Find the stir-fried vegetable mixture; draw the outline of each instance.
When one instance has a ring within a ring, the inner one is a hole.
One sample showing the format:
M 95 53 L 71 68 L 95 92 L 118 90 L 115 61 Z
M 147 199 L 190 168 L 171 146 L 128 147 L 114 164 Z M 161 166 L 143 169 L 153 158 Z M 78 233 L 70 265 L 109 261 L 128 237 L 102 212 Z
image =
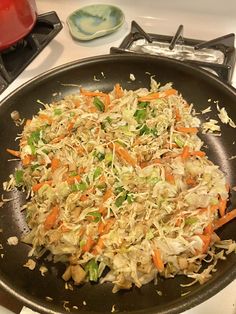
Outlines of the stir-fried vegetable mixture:
M 26 217 L 30 232 L 22 239 L 33 246 L 30 255 L 39 256 L 47 249 L 52 253 L 55 262 L 62 261 L 67 265 L 62 278 L 66 281 L 72 279 L 76 285 L 86 281 L 111 281 L 114 285 L 114 293 L 120 289 L 130 289 L 133 283 L 138 287 L 157 279 L 157 275 L 168 277 L 184 274 L 202 283 L 208 279 L 218 259 L 224 258 L 224 250 L 232 251 L 236 250 L 234 241 L 221 241 L 214 231 L 236 216 L 236 209 L 226 213 L 226 208 L 229 190 L 224 174 L 209 160 L 202 149 L 203 143 L 197 135 L 200 125 L 200 120 L 192 114 L 192 108 L 170 84 L 161 87 L 152 79 L 150 89 L 124 90 L 118 83 L 109 94 L 98 91 L 89 91 L 81 89 L 80 93 L 68 96 L 63 100 L 49 104 L 34 117 L 26 122 L 20 141 L 20 151 L 7 150 L 22 160 L 22 166 L 11 178 L 8 186 L 23 186 L 32 195 L 26 206 Z M 201 270 L 203 260 L 209 253 L 211 265 Z M 103 275 L 105 267 L 109 267 L 109 272 Z

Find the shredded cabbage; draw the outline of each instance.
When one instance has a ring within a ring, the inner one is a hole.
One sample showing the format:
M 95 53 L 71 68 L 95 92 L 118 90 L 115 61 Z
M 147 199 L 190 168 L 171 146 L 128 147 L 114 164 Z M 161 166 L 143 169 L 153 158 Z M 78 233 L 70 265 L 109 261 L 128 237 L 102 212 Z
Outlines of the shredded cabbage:
M 172 277 L 178 274 L 183 274 L 202 283 L 209 279 L 217 261 L 216 246 L 230 252 L 235 251 L 235 242 L 220 242 L 214 231 L 209 229 L 219 217 L 217 206 L 220 200 L 228 198 L 225 176 L 222 171 L 209 160 L 201 150 L 203 143 L 197 135 L 200 120 L 194 116 L 191 106 L 168 84 L 162 87 L 151 78 L 151 92 L 144 88 L 135 91 L 122 89 L 118 84 L 109 94 L 81 90 L 81 93 L 67 96 L 62 100 L 48 104 L 25 125 L 20 142 L 20 157 L 23 163 L 22 169 L 17 171 L 15 177 L 11 176 L 9 184 L 5 184 L 6 188 L 22 185 L 32 195 L 26 206 L 26 218 L 30 231 L 23 240 L 33 246 L 30 255 L 38 256 L 43 253 L 42 248 L 49 250 L 54 256 L 54 261 L 63 261 L 66 265 L 66 270 L 63 276 L 65 280 L 73 279 L 78 284 L 87 280 L 104 282 L 111 281 L 114 285 L 113 291 L 130 288 L 134 283 L 138 288 L 152 280 L 156 281 L 157 275 Z M 202 125 L 203 133 L 221 131 L 215 119 Z M 212 265 L 200 272 L 203 260 L 207 253 L 214 256 Z M 102 275 L 106 266 L 111 270 L 104 276 Z

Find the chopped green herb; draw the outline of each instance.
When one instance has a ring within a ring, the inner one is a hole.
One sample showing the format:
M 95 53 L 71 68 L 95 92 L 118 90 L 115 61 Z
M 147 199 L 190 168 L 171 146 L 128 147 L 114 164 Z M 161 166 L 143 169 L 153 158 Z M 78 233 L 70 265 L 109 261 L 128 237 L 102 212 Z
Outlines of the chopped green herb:
M 150 134 L 151 130 L 150 127 L 149 129 L 145 123 L 140 130 L 139 133 L 140 136 L 146 134 L 146 135 Z
M 178 137 L 174 137 L 176 138 L 174 140 L 177 145 L 182 148 L 184 146 L 184 142 Z
M 134 196 L 132 194 L 128 194 L 127 197 L 127 202 L 130 204 L 134 202 Z
M 94 218 L 94 222 L 99 222 L 101 219 L 101 214 L 98 212 L 90 212 L 86 215 L 89 216 L 95 217 Z
M 153 128 L 152 127 L 151 132 L 156 138 L 158 136 L 158 132 L 156 128 Z
M 41 150 L 47 155 L 48 155 L 50 151 L 46 149 Z
M 159 177 L 151 177 L 153 178 L 150 178 L 147 180 L 149 184 L 150 182 L 150 185 L 155 185 L 157 183 L 161 180 Z
M 102 122 L 100 123 L 101 127 L 102 130 L 106 130 L 106 123 Z
M 85 179 L 87 184 L 90 185 L 90 180 L 88 175 L 86 178 L 87 179 Z
M 86 183 L 82 181 L 82 182 L 75 184 L 74 183 L 71 187 L 71 189 L 73 192 L 80 191 L 84 192 L 88 187 Z
M 16 170 L 15 173 L 15 177 L 16 185 L 21 185 L 23 182 L 23 174 L 24 174 L 23 170 Z
M 138 104 L 138 108 L 143 109 L 143 108 L 147 108 L 147 107 L 149 104 L 149 102 L 139 102 Z
M 102 183 L 98 185 L 97 186 L 97 187 L 100 191 L 105 192 L 107 188 L 107 184 L 106 183 Z
M 37 144 L 40 139 L 40 130 L 35 130 L 37 131 L 33 131 L 30 136 L 28 140 L 32 142 Z
M 185 225 L 191 225 L 197 222 L 198 220 L 198 218 L 196 217 L 187 217 L 185 220 Z
M 146 238 L 147 240 L 151 240 L 154 236 L 153 231 L 153 229 L 149 229 L 149 230 L 146 234 Z
M 100 152 L 99 151 L 96 155 L 97 159 L 100 161 L 101 161 L 105 158 L 105 154 Z
M 105 110 L 105 106 L 103 102 L 97 97 L 94 97 L 93 103 L 98 110 L 102 112 L 106 111 Z
M 31 168 L 32 171 L 36 170 L 40 165 L 38 164 L 34 164 L 36 165 L 32 165 Z
M 36 146 L 35 148 L 34 144 L 28 143 L 28 144 L 30 147 L 32 155 L 35 155 L 36 153 Z
M 117 187 L 116 186 L 114 193 L 117 195 L 126 190 L 121 186 Z
M 55 108 L 54 111 L 54 115 L 61 115 L 62 114 L 62 110 L 58 108 Z
M 80 246 L 80 248 L 84 246 L 86 243 L 87 242 L 83 239 L 82 239 L 79 244 Z
M 75 116 L 75 112 L 70 112 L 70 117 L 74 117 Z
M 120 207 L 126 199 L 127 197 L 127 191 L 124 191 L 115 201 L 115 205 L 118 207 Z
M 135 111 L 134 116 L 137 122 L 139 123 L 143 122 L 146 118 L 147 117 L 147 113 L 146 109 L 139 109 Z
M 96 259 L 92 259 L 86 264 L 85 269 L 86 273 L 87 272 L 89 276 L 89 280 L 92 281 L 97 281 L 98 279 L 98 265 L 96 261 L 94 260 Z
M 71 177 L 76 176 L 79 174 L 75 171 L 71 171 L 70 173 L 70 177 L 73 176 Z
M 38 142 L 40 139 L 40 130 L 35 130 L 37 131 L 33 131 L 29 137 L 27 141 L 27 142 L 30 147 L 32 153 L 34 156 L 36 152 L 36 148 L 35 146 Z
M 110 124 L 112 123 L 112 121 L 111 117 L 107 116 L 105 120 Z
M 113 156 L 113 154 L 111 153 L 109 153 L 105 155 L 105 161 L 109 163 L 110 162 L 112 162 Z
M 101 175 L 102 171 L 102 168 L 101 167 L 97 167 L 94 172 L 93 179 L 93 180 L 97 180 L 95 179 L 97 178 Z
M 155 137 L 158 136 L 158 132 L 156 128 L 149 128 L 145 123 L 141 128 L 139 132 L 139 134 L 140 136 L 146 134 L 144 135 L 153 134 Z

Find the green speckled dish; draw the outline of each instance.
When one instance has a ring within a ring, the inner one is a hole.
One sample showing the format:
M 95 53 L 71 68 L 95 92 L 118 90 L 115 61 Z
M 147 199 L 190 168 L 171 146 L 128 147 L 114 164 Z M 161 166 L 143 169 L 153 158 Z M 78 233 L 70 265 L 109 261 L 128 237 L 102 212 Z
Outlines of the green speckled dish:
M 115 31 L 123 24 L 124 20 L 124 15 L 122 11 L 117 7 L 111 5 L 101 4 L 93 5 L 86 6 L 80 9 L 73 12 L 67 19 L 67 23 L 72 37 L 78 40 L 85 41 L 91 40 L 98 37 L 104 36 L 111 33 Z

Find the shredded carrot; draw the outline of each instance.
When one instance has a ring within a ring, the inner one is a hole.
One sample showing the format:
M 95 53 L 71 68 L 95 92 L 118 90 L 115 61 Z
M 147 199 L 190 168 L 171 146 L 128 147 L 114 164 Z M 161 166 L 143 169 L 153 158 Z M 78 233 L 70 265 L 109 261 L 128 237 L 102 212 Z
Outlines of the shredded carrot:
M 209 223 L 204 229 L 204 234 L 212 234 L 214 230 L 213 229 L 212 223 Z
M 194 186 L 196 185 L 196 180 L 195 179 L 191 177 L 187 177 L 186 179 L 186 183 L 189 185 Z
M 158 249 L 154 249 L 154 255 L 152 256 L 155 267 L 157 268 L 159 272 L 162 272 L 164 269 L 164 264 L 161 257 L 160 250 Z
M 108 219 L 106 222 L 104 229 L 104 233 L 108 233 L 110 230 L 115 221 L 115 220 L 111 218 L 112 219 Z
M 32 120 L 31 119 L 27 119 L 25 125 L 25 126 L 29 126 L 31 124 Z
M 98 225 L 98 233 L 100 236 L 103 232 L 105 227 L 105 224 L 102 220 Z
M 221 217 L 223 217 L 225 214 L 226 209 L 227 205 L 227 199 L 224 199 L 220 198 L 219 203 L 219 212 Z
M 71 229 L 66 226 L 62 223 L 61 227 L 60 227 L 62 232 L 64 233 L 65 232 L 69 232 Z
M 171 89 L 163 91 L 150 94 L 149 95 L 138 98 L 138 101 L 148 101 L 156 99 L 163 98 L 167 97 L 171 95 L 176 95 L 177 93 L 178 92 L 174 89 Z
M 140 167 L 143 168 L 147 167 L 148 166 L 156 164 L 160 164 L 161 163 L 161 159 L 157 158 L 149 161 L 144 161 L 140 162 Z
M 99 134 L 100 128 L 101 127 L 96 127 L 95 130 L 95 134 Z
M 60 160 L 54 157 L 53 159 L 52 157 L 51 163 L 51 167 L 53 173 L 56 169 L 58 169 L 60 165 Z
M 184 146 L 183 151 L 181 154 L 181 156 L 184 160 L 185 159 L 189 157 L 189 147 L 188 146 Z
M 175 223 L 176 228 L 177 227 L 181 227 L 180 226 L 183 220 L 182 218 L 178 217 Z
M 69 176 L 66 180 L 68 184 L 73 184 L 77 181 L 80 181 L 81 180 L 81 176 L 79 175 L 75 175 L 77 176 L 70 177 Z
M 102 213 L 100 214 L 105 215 L 107 211 L 107 208 L 102 205 L 100 205 L 99 208 L 99 213 Z
M 200 253 L 204 253 L 203 254 L 207 252 L 210 244 L 211 238 L 211 234 L 199 234 L 198 236 L 200 237 L 203 243 L 202 248 L 202 252 Z
M 59 136 L 54 138 L 51 142 L 52 143 L 57 143 L 61 141 L 61 140 L 65 138 L 65 135 L 61 135 Z
M 83 252 L 89 252 L 93 246 L 94 245 L 94 241 L 91 236 L 88 236 L 86 244 L 83 246 L 82 247 Z
M 110 98 L 109 94 L 105 94 L 104 98 L 105 97 L 104 103 L 105 107 L 105 112 L 106 112 L 110 104 Z
M 86 230 L 85 227 L 81 226 L 79 230 L 78 235 L 80 237 L 82 237 Z
M 22 160 L 22 164 L 25 166 L 29 165 L 33 159 L 32 155 L 25 155 L 23 159 Z
M 67 129 L 69 131 L 71 131 L 73 128 L 75 123 L 73 122 L 75 121 L 73 121 L 69 123 Z
M 80 92 L 81 94 L 81 95 L 89 97 L 94 97 L 98 96 L 99 97 L 103 97 L 104 99 L 105 112 L 106 110 L 107 112 L 108 107 L 110 104 L 110 98 L 109 94 L 108 94 L 101 92 L 95 92 L 87 91 L 83 89 L 82 88 Z M 95 109 L 95 110 L 96 111 L 92 111 L 90 112 L 94 112 L 98 111 L 96 109 L 97 108 L 92 109 L 93 107 L 92 106 L 88 109 L 90 110 L 94 110 Z M 89 103 L 90 104 L 91 104 L 90 100 Z
M 218 203 L 217 205 L 211 205 L 210 207 L 204 208 L 199 208 L 198 210 L 202 213 L 208 211 L 208 209 L 209 209 L 211 213 L 215 213 L 218 209 L 219 207 Z
M 165 180 L 171 184 L 175 184 L 175 180 L 173 174 L 172 174 L 166 170 L 165 173 Z
M 180 127 L 176 127 L 176 131 L 184 133 L 188 133 L 195 134 L 198 132 L 198 128 L 194 127 L 182 127 L 178 126 Z
M 122 89 L 119 83 L 115 84 L 115 98 L 117 99 L 123 97 L 124 94 Z
M 88 110 L 90 113 L 94 113 L 98 111 L 97 110 L 94 106 L 90 106 L 88 109 Z
M 106 182 L 106 178 L 105 175 L 101 175 L 99 179 L 99 183 L 102 184 L 100 183 L 105 183 Z
M 20 157 L 20 151 L 18 151 L 7 148 L 6 151 L 10 154 L 16 157 Z
M 83 155 L 85 153 L 85 149 L 80 145 L 76 146 L 75 148 L 79 155 Z
M 59 208 L 60 207 L 56 206 L 52 208 L 50 213 L 49 214 L 46 218 L 45 222 L 44 223 L 44 228 L 45 230 L 49 230 L 54 226 L 59 215 Z
M 86 170 L 86 168 L 84 167 L 79 167 L 77 171 L 79 175 L 80 174 L 84 174 Z
M 84 202 L 85 201 L 88 199 L 88 195 L 86 194 L 82 194 L 80 197 L 80 201 Z
M 215 213 L 218 209 L 219 207 L 218 203 L 217 205 L 211 205 L 210 208 L 211 213 Z
M 227 192 L 229 193 L 230 189 L 230 187 L 229 183 L 226 183 L 225 186 Z
M 98 241 L 97 246 L 96 244 L 97 247 L 102 248 L 104 247 L 104 243 L 102 238 L 101 237 Z
M 28 142 L 24 139 L 26 138 L 21 138 L 19 146 L 22 147 L 26 145 L 27 143 Z
M 80 93 L 82 94 L 80 95 L 92 97 L 98 96 L 102 96 L 103 97 L 107 95 L 108 94 L 106 94 L 102 92 L 97 92 L 89 91 L 82 89 L 81 89 Z
M 175 118 L 177 122 L 182 120 L 181 119 L 181 118 L 179 110 L 176 106 L 175 108 Z
M 232 210 L 224 215 L 224 216 L 220 218 L 214 222 L 214 230 L 216 230 L 224 225 L 233 219 L 236 218 L 236 209 L 234 209 Z
M 114 143 L 109 145 L 109 146 L 112 150 L 114 146 L 115 151 L 119 157 L 120 157 L 124 160 L 129 164 L 133 166 L 133 168 L 136 164 L 136 163 L 135 159 L 129 154 L 129 152 L 118 144 L 116 143 Z
M 40 188 L 46 184 L 51 185 L 52 184 L 52 180 L 48 180 L 48 181 L 41 182 L 36 184 L 32 186 L 32 190 L 35 192 L 39 190 Z
M 227 205 L 227 199 L 224 199 L 220 198 L 219 203 L 219 212 L 221 217 L 223 217 L 225 214 L 226 209 Z M 230 190 L 230 185 L 227 183 L 226 182 L 225 187 L 228 194 Z
M 163 145 L 163 149 L 164 148 L 170 149 L 171 147 L 174 148 L 178 148 L 179 146 L 175 143 L 168 143 L 167 141 L 167 143 Z
M 76 99 L 74 100 L 73 101 L 73 102 L 76 108 L 77 106 L 77 108 L 80 107 L 81 103 L 80 104 L 80 100 Z
M 99 239 L 93 251 L 91 252 L 95 255 L 99 254 L 104 247 L 104 243 L 102 238 L 99 238 Z
M 190 155 L 194 156 L 203 157 L 207 154 L 206 153 L 202 151 L 194 151 L 190 152 Z
M 47 121 L 49 123 L 47 124 L 52 124 L 53 120 L 52 118 L 45 114 L 39 114 L 39 118 L 44 121 Z
M 103 196 L 102 201 L 104 202 L 110 198 L 113 194 L 112 190 L 110 187 L 109 190 L 108 188 Z

